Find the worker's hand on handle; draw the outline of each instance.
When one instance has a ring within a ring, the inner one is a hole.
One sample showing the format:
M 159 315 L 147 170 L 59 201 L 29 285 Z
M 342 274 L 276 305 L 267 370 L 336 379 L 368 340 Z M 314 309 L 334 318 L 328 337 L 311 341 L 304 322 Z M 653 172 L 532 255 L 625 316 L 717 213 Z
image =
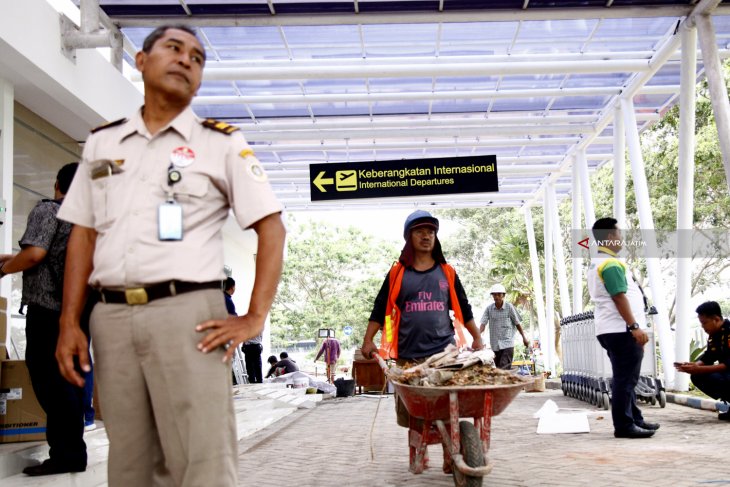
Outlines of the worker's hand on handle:
M 633 337 L 637 342 L 637 343 L 643 347 L 648 341 L 648 336 L 643 330 L 639 329 L 634 329 L 636 330 L 631 330 L 631 333 Z
M 528 350 L 530 347 L 530 343 L 528 339 L 523 334 L 523 344 Z
M 61 325 L 60 329 L 55 356 L 58 363 L 61 375 L 70 383 L 78 387 L 83 387 L 86 382 L 75 366 L 74 358 L 78 357 L 79 366 L 83 372 L 88 372 L 92 370 L 89 362 L 88 343 L 86 336 L 78 325 L 73 326 L 71 325 L 65 326 Z
M 370 359 L 374 358 L 373 355 L 378 353 L 378 348 L 373 341 L 364 341 L 362 346 L 361 351 L 363 355 L 366 359 Z
M 484 343 L 482 341 L 481 336 L 479 336 L 473 340 L 472 345 L 472 350 L 476 351 L 484 349 L 485 347 Z

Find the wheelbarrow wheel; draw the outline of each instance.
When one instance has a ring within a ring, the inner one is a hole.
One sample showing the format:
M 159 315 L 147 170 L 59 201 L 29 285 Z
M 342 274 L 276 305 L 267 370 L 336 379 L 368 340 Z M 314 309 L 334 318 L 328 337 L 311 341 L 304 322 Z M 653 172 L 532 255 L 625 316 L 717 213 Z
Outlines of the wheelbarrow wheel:
M 476 428 L 470 421 L 462 421 L 459 423 L 460 437 L 460 452 L 466 464 L 471 467 L 480 467 L 485 465 L 484 454 L 480 437 Z M 454 482 L 457 487 L 482 487 L 483 477 L 476 477 L 468 476 L 458 471 L 455 465 L 453 468 Z

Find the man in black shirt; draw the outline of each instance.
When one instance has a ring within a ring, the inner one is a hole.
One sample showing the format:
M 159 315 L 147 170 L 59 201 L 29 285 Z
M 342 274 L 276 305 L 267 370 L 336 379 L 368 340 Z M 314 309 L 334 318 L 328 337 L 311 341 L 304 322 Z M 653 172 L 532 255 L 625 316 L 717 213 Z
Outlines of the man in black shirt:
M 682 363 L 675 363 L 675 367 L 678 371 L 691 374 L 691 382 L 700 390 L 712 398 L 730 402 L 730 320 L 724 319 L 719 304 L 713 301 L 709 301 L 700 305 L 696 310 L 700 322 L 705 332 L 709 335 L 706 351 L 700 356 L 696 362 Z M 718 419 L 730 421 L 730 412 L 719 413 Z

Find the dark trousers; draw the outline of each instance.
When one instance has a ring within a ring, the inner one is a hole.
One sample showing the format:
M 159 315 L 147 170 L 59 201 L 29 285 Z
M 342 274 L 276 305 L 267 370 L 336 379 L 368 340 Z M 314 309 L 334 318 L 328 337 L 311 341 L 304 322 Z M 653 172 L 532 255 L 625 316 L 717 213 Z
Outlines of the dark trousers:
M 76 468 L 85 467 L 87 462 L 86 446 L 83 438 L 84 428 L 83 405 L 82 399 L 83 390 L 70 384 L 61 376 L 55 356 L 55 352 L 59 334 L 59 323 L 60 313 L 31 303 L 28 307 L 26 318 L 26 362 L 35 394 L 47 417 L 47 426 L 46 435 L 50 450 L 49 455 L 53 462 Z
M 509 370 L 512 366 L 513 357 L 514 353 L 514 347 L 511 347 L 496 351 L 495 352 L 495 366 L 501 369 Z
M 730 401 L 730 372 L 724 371 L 726 372 L 718 372 L 707 374 L 695 374 L 690 376 L 692 382 L 695 386 L 697 388 L 707 395 L 715 399 L 726 401 Z
M 607 352 L 611 363 L 613 376 L 612 383 L 612 393 L 611 412 L 615 431 L 626 431 L 635 423 L 643 421 L 642 413 L 636 404 L 635 388 L 639 379 L 644 350 L 636 341 L 628 330 L 627 332 L 603 334 L 597 336 L 598 341 Z
M 261 344 L 242 344 L 242 350 L 244 354 L 246 367 L 249 383 L 262 383 L 262 363 L 261 356 L 263 348 Z

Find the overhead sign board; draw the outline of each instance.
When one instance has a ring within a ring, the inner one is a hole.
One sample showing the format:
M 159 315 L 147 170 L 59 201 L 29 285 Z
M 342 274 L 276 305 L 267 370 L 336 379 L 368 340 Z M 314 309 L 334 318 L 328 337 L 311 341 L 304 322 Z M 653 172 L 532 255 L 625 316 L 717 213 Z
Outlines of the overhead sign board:
M 496 155 L 483 156 L 406 160 L 348 163 L 310 164 L 310 188 L 312 201 L 347 199 L 374 198 L 491 192 L 498 191 Z

